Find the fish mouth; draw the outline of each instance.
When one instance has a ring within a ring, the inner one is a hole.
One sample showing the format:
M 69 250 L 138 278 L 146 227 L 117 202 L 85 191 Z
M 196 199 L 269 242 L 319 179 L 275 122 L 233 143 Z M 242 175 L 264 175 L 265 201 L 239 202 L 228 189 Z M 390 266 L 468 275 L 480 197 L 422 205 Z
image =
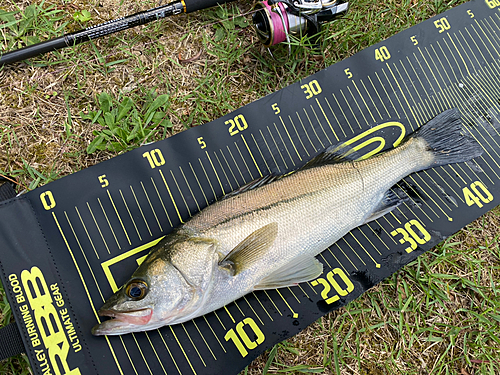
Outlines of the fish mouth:
M 118 335 L 131 332 L 145 331 L 143 326 L 149 323 L 153 315 L 153 311 L 152 307 L 124 312 L 120 312 L 112 310 L 101 310 L 98 312 L 99 316 L 109 317 L 112 318 L 101 323 L 92 328 L 92 334 L 96 336 L 107 335 Z
M 105 316 L 113 318 L 122 322 L 139 325 L 143 325 L 148 323 L 151 319 L 153 311 L 152 308 L 146 308 L 124 312 L 120 312 L 112 310 L 101 310 L 98 312 L 99 316 Z

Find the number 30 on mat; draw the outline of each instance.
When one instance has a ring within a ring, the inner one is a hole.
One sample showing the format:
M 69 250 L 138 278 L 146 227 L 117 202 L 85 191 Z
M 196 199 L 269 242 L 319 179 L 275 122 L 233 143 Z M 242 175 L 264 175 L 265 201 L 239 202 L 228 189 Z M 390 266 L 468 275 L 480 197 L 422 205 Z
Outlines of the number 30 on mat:
M 408 243 L 410 246 L 405 249 L 408 254 L 417 249 L 418 244 L 422 245 L 428 242 L 431 238 L 430 234 L 427 231 L 419 221 L 414 219 L 406 223 L 403 228 L 397 228 L 390 233 L 394 237 L 398 236 L 399 233 L 403 236 L 398 240 L 402 244 Z M 419 233 L 418 233 L 414 230 L 417 229 Z

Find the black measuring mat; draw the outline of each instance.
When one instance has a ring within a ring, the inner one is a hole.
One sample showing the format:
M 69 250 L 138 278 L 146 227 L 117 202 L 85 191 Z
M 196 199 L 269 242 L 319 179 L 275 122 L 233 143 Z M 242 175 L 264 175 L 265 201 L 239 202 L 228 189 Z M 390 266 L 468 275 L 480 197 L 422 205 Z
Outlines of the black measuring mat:
M 267 348 L 295 334 L 329 311 L 341 307 L 500 202 L 499 98 L 500 2 L 479 0 L 466 3 L 369 48 L 318 73 L 210 123 L 135 150 L 49 184 L 20 197 L 0 203 L 1 275 L 35 373 L 58 367 L 61 373 L 140 374 L 236 374 Z M 112 337 L 93 337 L 89 330 L 98 322 L 97 309 L 129 277 L 152 244 L 207 205 L 240 186 L 273 171 L 285 173 L 303 165 L 326 146 L 345 141 L 366 155 L 390 148 L 439 113 L 456 106 L 462 113 L 466 132 L 481 144 L 484 154 L 472 162 L 449 165 L 413 174 L 400 183 L 410 199 L 390 214 L 354 230 L 317 257 L 324 265 L 324 274 L 316 280 L 294 287 L 252 293 L 214 312 L 185 323 L 148 332 Z

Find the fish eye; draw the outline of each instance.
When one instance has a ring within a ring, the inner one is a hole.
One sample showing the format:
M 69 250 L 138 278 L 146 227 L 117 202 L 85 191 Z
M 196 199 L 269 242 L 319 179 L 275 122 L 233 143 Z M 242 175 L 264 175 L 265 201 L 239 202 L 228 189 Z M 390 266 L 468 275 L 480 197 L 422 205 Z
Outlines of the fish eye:
M 148 286 L 143 280 L 137 279 L 135 279 L 130 281 L 127 285 L 125 289 L 125 292 L 127 296 L 134 300 L 139 300 L 143 298 L 144 298 L 148 291 Z

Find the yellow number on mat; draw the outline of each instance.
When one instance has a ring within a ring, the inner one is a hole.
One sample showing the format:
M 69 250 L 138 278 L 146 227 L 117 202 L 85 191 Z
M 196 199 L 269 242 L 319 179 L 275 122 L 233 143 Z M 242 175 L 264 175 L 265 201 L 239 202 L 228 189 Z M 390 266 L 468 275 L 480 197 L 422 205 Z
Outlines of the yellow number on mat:
M 490 9 L 494 9 L 496 7 L 500 6 L 500 0 L 485 0 L 485 2 L 488 6 Z
M 382 46 L 382 47 L 375 49 L 375 59 L 382 62 L 391 58 L 390 52 L 386 46 Z
M 312 81 L 308 83 L 301 86 L 301 89 L 303 89 L 305 94 L 306 94 L 306 99 L 309 99 L 316 95 L 320 94 L 322 91 L 322 89 L 317 80 L 312 80 Z
M 236 325 L 236 330 L 231 328 L 226 334 L 224 338 L 228 341 L 232 340 L 242 356 L 242 357 L 246 357 L 248 354 L 248 350 L 254 349 L 259 345 L 263 343 L 265 339 L 265 335 L 264 334 L 252 318 L 248 317 L 243 320 Z M 246 327 L 250 328 L 256 338 L 255 337 L 255 341 L 252 341 L 245 330 L 245 326 Z
M 56 205 L 56 203 L 52 193 L 50 190 L 49 190 L 40 194 L 40 199 L 43 206 L 45 210 L 49 210 L 55 207 Z
M 314 287 L 320 284 L 323 286 L 323 290 L 321 293 L 321 297 L 329 304 L 333 303 L 339 300 L 341 298 L 338 296 L 346 296 L 354 290 L 354 285 L 341 268 L 336 268 L 326 274 L 326 280 L 323 278 L 319 278 L 311 282 L 311 285 Z M 328 296 L 330 291 L 332 286 L 337 294 L 331 297 Z M 346 287 L 341 286 L 335 277 L 336 275 L 339 276 L 345 286 Z
M 165 160 L 160 149 L 155 149 L 148 152 L 145 152 L 142 156 L 147 159 L 149 163 L 151 168 L 153 169 L 157 167 L 161 166 L 165 164 Z
M 241 131 L 243 131 L 248 128 L 248 124 L 245 118 L 242 114 L 240 114 L 236 116 L 235 115 L 234 119 L 230 119 L 226 121 L 225 122 L 226 125 L 230 125 L 229 129 L 228 130 L 231 136 L 233 136 L 237 134 Z
M 441 33 L 451 28 L 451 26 L 449 22 L 446 17 L 444 17 L 440 19 L 435 21 L 434 22 L 435 27 L 439 30 L 439 33 Z
M 493 196 L 482 182 L 478 181 L 471 183 L 470 188 L 468 187 L 463 188 L 463 192 L 465 200 L 468 206 L 471 206 L 475 204 L 480 208 L 482 208 L 484 203 L 488 203 L 493 200 Z
M 408 254 L 417 249 L 418 244 L 425 244 L 431 239 L 430 235 L 421 223 L 418 220 L 414 219 L 406 223 L 403 228 L 397 228 L 391 232 L 391 236 L 395 237 L 399 234 L 403 235 L 398 241 L 402 244 L 408 243 L 410 246 L 405 249 Z M 414 229 L 415 227 L 423 237 L 416 233 Z
M 101 187 L 104 188 L 108 186 L 109 186 L 109 181 L 107 179 L 105 174 L 100 176 L 99 175 L 98 179 L 101 184 Z
M 198 137 L 200 138 L 197 138 L 198 143 L 200 144 L 201 148 L 202 149 L 206 148 L 206 143 L 203 139 L 203 137 Z

